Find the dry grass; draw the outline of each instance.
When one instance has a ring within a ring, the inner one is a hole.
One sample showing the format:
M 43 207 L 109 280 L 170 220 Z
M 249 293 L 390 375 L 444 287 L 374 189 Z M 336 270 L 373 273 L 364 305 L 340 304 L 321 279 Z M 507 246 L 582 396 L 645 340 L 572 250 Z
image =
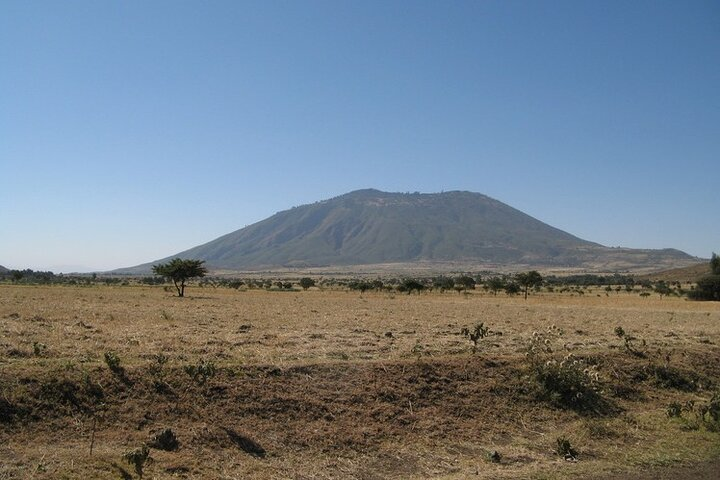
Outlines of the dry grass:
M 135 474 L 120 456 L 170 426 L 181 442 L 175 453 L 152 449 L 153 462 L 145 468 L 147 478 L 568 478 L 636 469 L 640 466 L 700 461 L 720 456 L 718 433 L 702 429 L 690 430 L 682 420 L 666 418 L 665 408 L 669 402 L 705 401 L 720 380 L 720 307 L 712 303 L 594 291 L 584 295 L 542 294 L 527 299 L 481 294 L 433 293 L 418 295 L 334 291 L 270 292 L 189 287 L 187 298 L 179 299 L 159 287 L 0 287 L 0 478 L 122 478 L 122 471 Z M 539 396 L 523 355 L 533 331 L 554 325 L 562 329 L 564 348 L 597 365 L 612 412 L 600 415 L 561 408 Z M 482 339 L 477 355 L 459 330 L 482 321 L 498 334 Z M 567 436 L 581 453 L 579 462 L 566 462 L 554 454 L 556 437 Z M 642 356 L 630 354 L 613 331 L 617 325 L 633 336 Z M 202 362 L 216 366 L 215 376 L 193 379 L 185 370 Z M 103 356 L 112 351 L 119 357 L 122 373 L 110 373 Z M 687 383 L 662 382 L 655 370 L 661 366 Z M 502 453 L 500 464 L 484 460 L 489 449 Z M 248 442 L 261 446 L 266 455 L 253 450 Z M 158 354 L 166 355 L 168 362 L 158 365 Z M 95 423 L 93 454 L 88 453 Z

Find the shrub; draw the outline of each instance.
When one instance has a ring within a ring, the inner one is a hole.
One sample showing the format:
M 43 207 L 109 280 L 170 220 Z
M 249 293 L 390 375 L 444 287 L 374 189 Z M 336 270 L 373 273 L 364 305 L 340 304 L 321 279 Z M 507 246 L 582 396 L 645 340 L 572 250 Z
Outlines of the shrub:
M 633 342 L 638 339 L 627 334 L 621 326 L 617 326 L 614 330 L 615 335 L 620 339 L 624 340 L 624 346 L 627 352 L 635 356 L 643 358 L 645 357 L 645 354 L 641 351 L 635 348 Z M 644 340 L 642 340 L 643 347 L 646 344 Z
M 714 432 L 720 431 L 720 391 L 715 391 L 709 401 L 697 404 L 694 400 L 687 401 L 685 405 L 681 407 L 679 403 L 675 402 L 670 404 L 667 409 L 667 415 L 670 417 L 675 417 L 683 419 L 685 428 L 693 430 L 696 430 L 702 427 L 709 431 Z M 682 413 L 687 412 L 689 416 L 686 418 L 682 418 Z
M 196 382 L 201 385 L 205 383 L 208 379 L 213 377 L 216 371 L 214 363 L 209 361 L 202 360 L 196 365 L 188 365 L 184 367 L 184 371 Z
M 682 406 L 677 402 L 673 402 L 667 406 L 666 412 L 668 417 L 672 418 L 677 417 L 681 417 L 682 411 Z
M 369 282 L 363 281 L 353 281 L 348 284 L 348 288 L 351 290 L 358 290 L 362 293 L 373 288 L 371 284 Z
M 498 451 L 494 450 L 492 451 L 486 452 L 486 458 L 489 462 L 494 463 L 500 463 L 502 459 L 502 456 Z
M 720 390 L 715 392 L 707 404 L 700 405 L 699 412 L 701 419 L 708 430 L 715 431 L 720 431 Z
M 694 290 L 688 292 L 688 298 L 692 300 L 705 301 L 720 301 L 720 274 L 714 274 L 712 275 L 708 275 L 698 280 L 697 284 Z
M 35 356 L 42 356 L 48 347 L 45 344 L 37 342 L 33 342 L 33 351 Z
M 124 371 L 120 363 L 120 359 L 118 355 L 111 351 L 107 351 L 109 352 L 105 352 L 104 357 L 105 362 L 110 370 L 117 375 L 123 375 Z
M 461 334 L 466 337 L 470 339 L 473 343 L 473 353 L 476 353 L 479 342 L 484 338 L 491 334 L 489 326 L 485 326 L 483 321 L 475 326 L 473 330 L 471 331 L 466 327 L 461 330 Z
M 165 428 L 160 432 L 153 436 L 150 442 L 150 447 L 166 451 L 176 451 L 179 447 L 179 442 L 175 434 L 171 428 Z
M 583 360 L 575 357 L 571 351 L 561 357 L 555 345 L 562 336 L 563 332 L 553 325 L 544 332 L 534 332 L 527 349 L 526 355 L 529 365 L 530 373 L 540 387 L 540 395 L 560 407 L 572 409 L 581 412 L 592 412 L 599 413 L 607 409 L 608 405 L 602 394 L 599 373 L 594 365 L 589 365 Z
M 578 453 L 572 446 L 570 442 L 567 438 L 563 437 L 556 438 L 556 453 L 560 456 L 567 460 L 577 460 Z
M 651 364 L 648 368 L 656 386 L 663 388 L 672 389 L 688 392 L 698 391 L 705 382 L 706 386 L 710 381 L 702 378 L 700 375 L 693 371 L 688 371 L 667 365 L 660 366 Z
M 137 475 L 142 479 L 144 466 L 147 462 L 152 460 L 148 446 L 144 443 L 142 446 L 124 453 L 122 457 L 127 463 L 133 466 Z

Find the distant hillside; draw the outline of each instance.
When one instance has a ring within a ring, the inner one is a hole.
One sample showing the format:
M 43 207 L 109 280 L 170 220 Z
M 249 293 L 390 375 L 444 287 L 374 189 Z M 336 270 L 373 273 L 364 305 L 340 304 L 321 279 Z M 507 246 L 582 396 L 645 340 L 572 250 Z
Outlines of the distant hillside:
M 653 281 L 669 281 L 694 282 L 703 276 L 711 273 L 710 263 L 706 261 L 694 265 L 656 272 L 638 277 L 638 279 L 647 279 Z
M 5 274 L 10 272 L 10 270 L 1 265 L 0 266 L 0 274 Z
M 471 262 L 476 264 L 525 265 L 622 269 L 655 265 L 677 266 L 693 263 L 695 258 L 677 250 L 643 250 L 610 248 L 576 237 L 533 218 L 503 203 L 478 193 L 456 191 L 437 194 L 414 194 L 388 193 L 370 189 L 356 191 L 334 198 L 280 212 L 267 219 L 223 236 L 207 243 L 154 262 L 117 271 L 123 273 L 147 273 L 153 264 L 176 257 L 203 259 L 211 269 L 234 270 L 253 270 L 282 267 L 312 267 L 377 264 L 399 262 Z

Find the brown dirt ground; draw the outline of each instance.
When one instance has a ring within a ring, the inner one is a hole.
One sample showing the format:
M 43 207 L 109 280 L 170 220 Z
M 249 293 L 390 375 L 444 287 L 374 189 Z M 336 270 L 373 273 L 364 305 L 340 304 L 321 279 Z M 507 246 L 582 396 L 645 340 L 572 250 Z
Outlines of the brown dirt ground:
M 191 288 L 188 299 L 176 299 L 159 287 L 0 287 L 0 478 L 118 478 L 135 473 L 120 457 L 166 427 L 172 428 L 181 443 L 178 451 L 151 450 L 154 462 L 146 467 L 146 478 L 589 478 L 619 480 L 640 471 L 653 474 L 713 471 L 718 462 L 700 463 L 699 470 L 686 470 L 686 465 L 720 458 L 720 434 L 691 426 L 691 415 L 672 420 L 664 413 L 669 402 L 706 401 L 720 380 L 720 305 L 589 291 L 584 295 L 536 295 L 527 300 L 480 294 L 445 294 L 401 295 L 316 291 L 290 293 Z M 538 396 L 536 384 L 529 378 L 523 349 L 532 333 L 553 323 L 564 330 L 564 348 L 598 365 L 610 407 L 606 412 L 578 412 L 560 407 Z M 482 320 L 502 334 L 489 337 L 474 356 L 459 330 Z M 554 453 L 556 438 L 568 437 L 580 452 L 578 462 L 565 462 Z M 634 335 L 642 357 L 629 354 L 612 331 L 618 324 Z M 213 362 L 217 371 L 204 382 L 185 371 L 203 361 Z M 655 368 L 666 364 L 683 382 L 670 386 L 659 383 Z M 117 352 L 123 372 L 111 373 L 102 358 L 107 351 Z M 499 464 L 484 459 L 494 449 L 503 454 Z M 156 359 L 161 352 L 168 360 L 161 366 Z

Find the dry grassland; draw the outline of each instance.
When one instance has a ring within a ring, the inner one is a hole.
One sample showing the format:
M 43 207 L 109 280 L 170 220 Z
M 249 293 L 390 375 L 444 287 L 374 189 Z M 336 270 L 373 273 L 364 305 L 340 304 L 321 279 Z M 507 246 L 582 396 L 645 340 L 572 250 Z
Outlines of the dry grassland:
M 692 423 L 691 411 L 678 418 L 666 416 L 669 403 L 707 402 L 720 382 L 720 306 L 716 303 L 597 291 L 582 296 L 544 293 L 529 298 L 453 293 L 394 294 L 335 291 L 276 292 L 189 287 L 186 298 L 173 297 L 161 287 L 1 286 L 0 294 L 0 478 L 126 478 L 138 476 L 122 455 L 170 427 L 181 444 L 177 451 L 150 450 L 153 461 L 144 466 L 144 478 L 579 478 L 710 460 L 720 458 L 720 434 Z M 562 331 L 562 353 L 570 351 L 598 369 L 607 410 L 578 412 L 538 395 L 537 382 L 530 376 L 525 353 L 533 331 L 544 331 L 553 324 Z M 482 321 L 496 334 L 481 340 L 477 354 L 459 331 Z M 555 452 L 558 437 L 567 437 L 578 452 L 577 461 L 566 461 Z M 618 325 L 635 338 L 638 355 L 630 353 L 613 331 Z M 112 373 L 103 356 L 107 352 L 116 353 L 120 367 Z M 502 454 L 499 463 L 486 458 L 490 450 Z

